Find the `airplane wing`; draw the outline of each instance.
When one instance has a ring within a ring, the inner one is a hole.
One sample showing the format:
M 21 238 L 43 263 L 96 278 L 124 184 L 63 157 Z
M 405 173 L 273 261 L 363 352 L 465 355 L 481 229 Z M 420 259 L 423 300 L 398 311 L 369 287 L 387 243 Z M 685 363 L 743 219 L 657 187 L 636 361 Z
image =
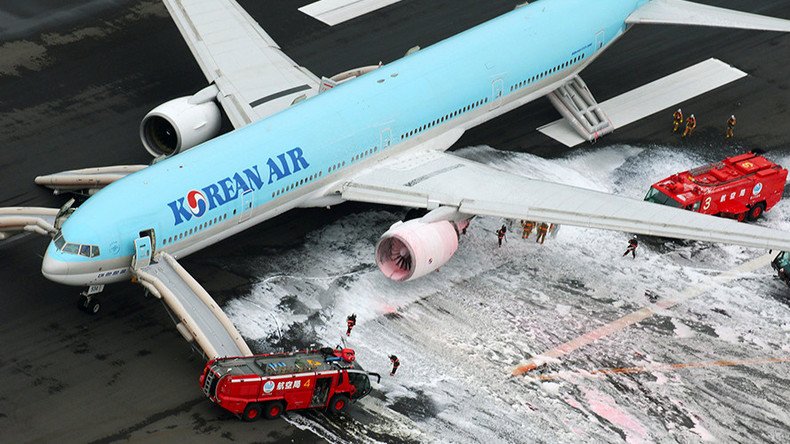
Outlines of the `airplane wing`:
M 629 24 L 663 24 L 704 26 L 771 31 L 790 32 L 790 20 L 781 19 L 736 11 L 680 0 L 653 0 L 631 14 L 625 22 Z
M 726 243 L 765 249 L 790 250 L 790 234 L 774 230 L 601 192 L 557 183 L 535 180 L 509 173 L 450 154 L 433 151 L 426 151 L 421 153 L 393 159 L 346 182 L 339 191 L 345 200 L 432 209 L 442 206 L 454 207 L 463 214 L 543 221 L 568 225 L 674 238 Z
M 321 80 L 285 55 L 271 37 L 233 0 L 163 0 L 166 6 L 208 81 L 216 84 L 220 91 L 218 99 L 236 129 L 285 109 L 302 96 L 309 97 L 317 94 Z

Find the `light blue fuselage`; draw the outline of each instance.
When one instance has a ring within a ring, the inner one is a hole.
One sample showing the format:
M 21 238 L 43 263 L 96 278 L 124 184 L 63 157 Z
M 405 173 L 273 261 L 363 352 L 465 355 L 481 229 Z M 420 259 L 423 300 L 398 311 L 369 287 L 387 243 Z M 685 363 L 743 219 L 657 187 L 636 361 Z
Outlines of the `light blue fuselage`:
M 182 257 L 295 207 L 326 205 L 333 189 L 347 177 L 371 167 L 385 158 L 415 147 L 456 127 L 469 128 L 551 92 L 557 83 L 579 71 L 627 29 L 624 20 L 646 0 L 542 0 L 523 7 L 357 78 L 272 116 L 209 141 L 107 186 L 79 207 L 64 223 L 61 231 L 65 242 L 99 246 L 100 255 L 91 258 L 63 252 L 50 243 L 42 270 L 49 279 L 73 285 L 100 284 L 128 280 L 135 239 L 148 229 L 155 232 L 155 249 Z

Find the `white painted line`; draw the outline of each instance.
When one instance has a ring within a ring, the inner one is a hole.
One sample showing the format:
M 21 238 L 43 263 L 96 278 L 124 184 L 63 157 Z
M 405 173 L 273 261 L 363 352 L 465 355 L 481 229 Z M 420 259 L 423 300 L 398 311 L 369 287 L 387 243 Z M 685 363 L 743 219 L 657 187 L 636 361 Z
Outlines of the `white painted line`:
M 739 278 L 745 273 L 751 272 L 770 264 L 773 258 L 773 254 L 766 254 L 745 263 L 733 269 L 723 273 L 697 287 L 689 287 L 675 299 L 667 299 L 633 312 L 603 326 L 586 333 L 541 354 L 518 366 L 512 372 L 512 376 L 520 376 L 528 373 L 549 362 L 555 362 L 561 357 L 590 344 L 600 339 L 621 331 L 652 316 L 660 311 L 669 309 L 679 304 L 684 303 L 706 292 L 716 285 L 722 285 Z
M 719 60 L 712 58 L 616 97 L 600 104 L 601 109 L 610 119 L 615 129 L 620 128 L 650 115 L 725 85 L 746 76 L 746 73 Z M 585 141 L 564 118 L 537 129 L 569 147 L 573 147 Z
M 334 26 L 338 24 L 369 13 L 398 2 L 401 0 L 321 0 L 299 8 L 300 11 L 317 19 L 325 23 L 330 26 Z

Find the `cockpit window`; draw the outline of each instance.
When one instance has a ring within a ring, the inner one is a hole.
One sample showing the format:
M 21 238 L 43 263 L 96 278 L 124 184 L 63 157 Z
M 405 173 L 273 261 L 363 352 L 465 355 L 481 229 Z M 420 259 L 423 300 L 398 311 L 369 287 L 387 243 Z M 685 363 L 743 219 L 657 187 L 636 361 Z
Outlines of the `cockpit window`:
M 82 244 L 74 244 L 66 241 L 61 233 L 58 233 L 55 238 L 54 241 L 56 248 L 64 253 L 78 255 L 86 257 L 94 257 L 99 256 L 100 252 L 99 247 L 95 245 Z
M 62 250 L 64 253 L 73 254 L 79 254 L 79 245 L 77 244 L 70 243 L 66 243 L 63 248 Z
M 62 250 L 63 246 L 65 245 L 65 241 L 60 233 L 58 233 L 54 240 L 55 245 L 58 250 Z

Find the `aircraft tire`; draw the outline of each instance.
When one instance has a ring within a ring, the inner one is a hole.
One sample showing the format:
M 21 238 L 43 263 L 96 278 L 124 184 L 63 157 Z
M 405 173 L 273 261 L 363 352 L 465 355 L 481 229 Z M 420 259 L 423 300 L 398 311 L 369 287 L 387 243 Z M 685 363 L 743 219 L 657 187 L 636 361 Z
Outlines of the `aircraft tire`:
M 94 315 L 98 314 L 101 309 L 101 305 L 99 301 L 95 299 L 91 299 L 88 303 L 86 310 L 89 314 Z

